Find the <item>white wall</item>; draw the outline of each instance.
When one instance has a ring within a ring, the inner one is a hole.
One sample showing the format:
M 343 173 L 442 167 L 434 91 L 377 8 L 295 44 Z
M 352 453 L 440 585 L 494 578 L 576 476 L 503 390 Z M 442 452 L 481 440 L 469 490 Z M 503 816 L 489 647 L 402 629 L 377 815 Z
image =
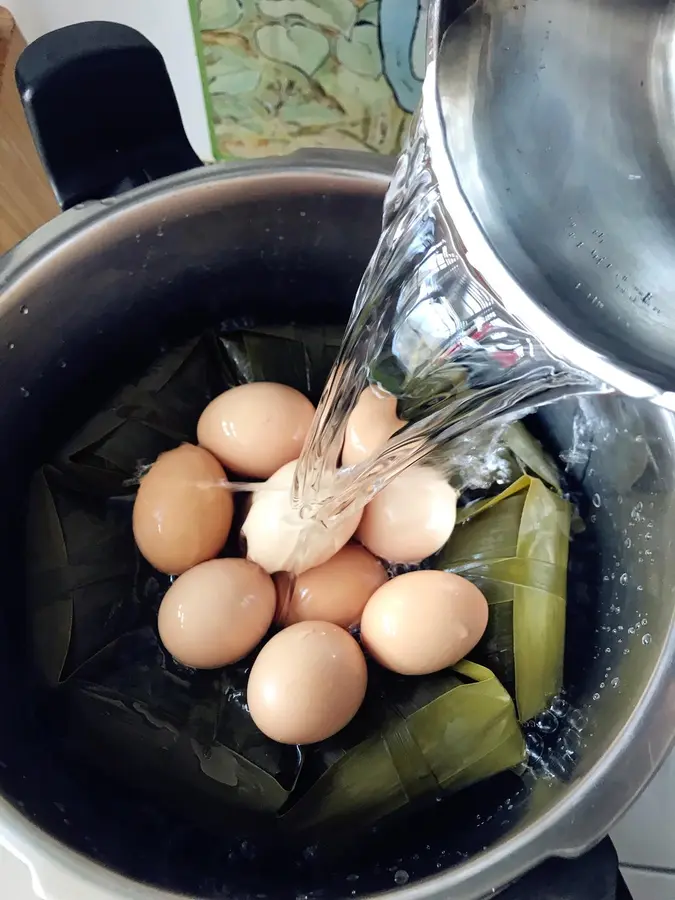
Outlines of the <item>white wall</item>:
M 163 55 L 172 79 L 188 136 L 197 154 L 204 160 L 211 160 L 213 156 L 187 0 L 2 0 L 2 4 L 12 12 L 27 41 L 31 41 L 48 31 L 85 20 L 103 20 L 120 22 L 135 28 L 155 44 Z

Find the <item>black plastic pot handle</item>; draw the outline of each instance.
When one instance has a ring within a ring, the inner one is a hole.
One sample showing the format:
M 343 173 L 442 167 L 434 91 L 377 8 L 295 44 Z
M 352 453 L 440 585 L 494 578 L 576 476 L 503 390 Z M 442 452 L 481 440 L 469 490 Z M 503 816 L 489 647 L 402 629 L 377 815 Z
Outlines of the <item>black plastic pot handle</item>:
M 64 210 L 84 201 L 112 196 L 161 177 L 201 165 L 186 136 L 172 85 L 163 59 L 157 48 L 133 28 L 111 22 L 90 22 L 64 27 L 43 36 L 23 50 L 16 67 L 16 81 L 33 138 L 59 204 Z

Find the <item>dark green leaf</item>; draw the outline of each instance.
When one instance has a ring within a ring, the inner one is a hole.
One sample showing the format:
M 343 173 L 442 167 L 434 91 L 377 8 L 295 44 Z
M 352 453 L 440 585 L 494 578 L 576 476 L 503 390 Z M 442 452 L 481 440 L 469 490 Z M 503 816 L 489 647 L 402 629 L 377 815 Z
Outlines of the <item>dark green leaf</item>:
M 64 730 L 73 749 L 104 767 L 112 766 L 117 775 L 146 791 L 162 794 L 171 784 L 171 801 L 202 824 L 205 817 L 213 827 L 222 824 L 223 806 L 256 813 L 274 813 L 285 803 L 296 782 L 301 763 L 299 749 L 275 743 L 261 734 L 252 722 L 244 701 L 249 660 L 216 672 L 194 672 L 176 665 L 160 645 L 154 628 L 144 627 L 121 637 L 82 667 L 60 692 L 65 714 Z
M 36 662 L 48 682 L 55 683 L 66 678 L 90 657 L 137 622 L 140 608 L 134 589 L 137 560 L 130 523 L 131 505 L 126 499 L 118 503 L 72 490 L 58 471 L 45 466 L 33 478 L 29 498 L 27 550 L 31 563 L 28 569 L 28 616 Z

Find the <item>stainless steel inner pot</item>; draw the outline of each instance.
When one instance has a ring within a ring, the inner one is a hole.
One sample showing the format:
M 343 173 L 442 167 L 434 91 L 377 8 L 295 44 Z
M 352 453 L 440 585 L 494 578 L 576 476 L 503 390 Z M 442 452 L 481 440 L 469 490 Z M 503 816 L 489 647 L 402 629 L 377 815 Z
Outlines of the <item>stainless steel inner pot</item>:
M 222 890 L 235 897 L 347 896 L 393 891 L 393 870 L 404 869 L 411 881 L 396 892 L 413 898 L 449 896 L 473 900 L 508 882 L 547 856 L 578 854 L 601 838 L 654 772 L 670 746 L 675 711 L 672 535 L 675 436 L 672 415 L 651 405 L 612 397 L 564 402 L 543 412 L 535 426 L 551 450 L 564 454 L 587 528 L 573 542 L 570 570 L 566 684 L 582 723 L 577 762 L 568 776 L 517 790 L 517 779 L 487 785 L 402 824 L 395 833 L 363 841 L 363 852 L 315 873 L 310 867 L 239 870 L 207 841 L 201 841 L 152 800 L 92 774 L 58 752 L 44 723 L 34 717 L 37 695 L 22 627 L 24 561 L 21 546 L 24 493 L 29 472 L 113 390 L 166 347 L 225 317 L 246 322 L 345 321 L 360 276 L 377 239 L 388 165 L 371 156 L 320 154 L 262 163 L 242 163 L 191 171 L 67 213 L 32 236 L 5 259 L 0 270 L 0 419 L 4 478 L 0 483 L 4 594 L 0 624 L 0 689 L 5 726 L 0 732 L 0 840 L 30 863 L 47 900 L 72 900 L 74 879 L 85 884 L 89 900 L 158 897 L 175 890 L 200 898 L 216 898 Z M 491 821 L 476 826 L 476 813 Z

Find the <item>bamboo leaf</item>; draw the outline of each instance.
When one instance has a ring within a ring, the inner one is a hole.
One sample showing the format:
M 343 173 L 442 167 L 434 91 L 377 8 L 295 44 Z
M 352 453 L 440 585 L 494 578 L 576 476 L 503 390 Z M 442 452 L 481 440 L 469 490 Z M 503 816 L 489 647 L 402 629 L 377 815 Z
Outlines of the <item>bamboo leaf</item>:
M 28 615 L 35 659 L 46 681 L 53 684 L 65 679 L 93 654 L 136 623 L 140 607 L 134 590 L 137 562 L 130 522 L 131 508 L 128 503 L 119 506 L 71 489 L 57 470 L 46 466 L 33 477 L 30 493 L 27 532 L 27 546 L 30 559 L 28 590 Z
M 509 426 L 504 435 L 505 444 L 512 452 L 519 464 L 524 474 L 531 474 L 539 478 L 546 484 L 560 493 L 561 489 L 559 473 L 559 469 L 551 458 L 544 450 L 541 444 L 528 430 L 524 422 L 520 421 Z
M 464 662 L 455 667 L 425 678 L 415 679 L 379 673 L 369 687 L 366 703 L 350 727 L 307 754 L 307 767 L 291 805 L 282 817 L 282 823 L 294 832 L 314 832 L 326 828 L 332 836 L 353 829 L 354 822 L 371 823 L 389 815 L 414 800 L 442 791 L 455 791 L 519 764 L 524 758 L 524 743 L 511 698 L 490 671 L 474 663 Z
M 163 452 L 183 442 L 195 442 L 196 424 L 202 410 L 211 399 L 235 383 L 234 374 L 220 344 L 212 333 L 206 335 L 166 354 L 137 381 L 124 388 L 66 444 L 56 461 L 58 467 L 86 482 L 100 493 L 106 494 L 132 490 L 125 482 L 137 474 L 139 465 L 152 462 Z
M 274 813 L 285 803 L 296 782 L 302 759 L 297 748 L 277 744 L 261 734 L 252 722 L 243 698 L 249 660 L 216 673 L 196 672 L 177 666 L 163 649 L 153 627 L 143 627 L 122 636 L 83 666 L 61 690 L 65 733 L 73 748 L 107 770 L 110 765 L 120 776 L 164 797 L 167 783 L 172 784 L 171 799 L 202 825 L 205 816 L 212 827 L 222 827 L 223 806 L 238 808 L 242 814 Z
M 489 665 L 515 698 L 520 720 L 525 722 L 541 711 L 561 688 L 565 630 L 567 566 L 572 505 L 546 487 L 541 480 L 524 475 L 500 494 L 464 508 L 458 517 L 458 526 L 436 562 L 436 567 L 460 574 L 472 581 L 482 590 L 488 601 L 490 613 L 487 631 L 470 657 Z

